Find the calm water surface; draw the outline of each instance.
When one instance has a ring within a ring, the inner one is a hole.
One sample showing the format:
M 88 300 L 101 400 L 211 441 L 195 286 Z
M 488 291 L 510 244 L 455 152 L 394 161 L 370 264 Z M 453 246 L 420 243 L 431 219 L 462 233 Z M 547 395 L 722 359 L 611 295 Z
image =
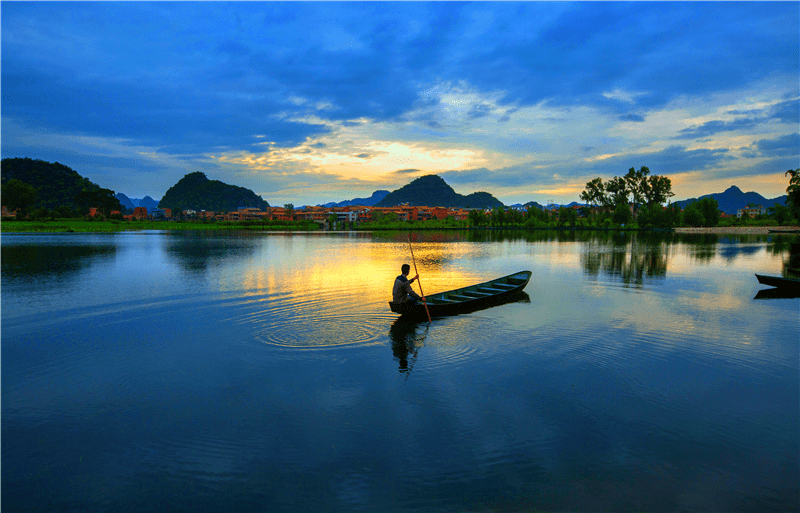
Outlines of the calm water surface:
M 790 238 L 755 236 L 739 238 L 575 232 L 415 233 L 414 251 L 425 292 L 433 293 L 527 269 L 534 273 L 525 295 L 512 303 L 423 325 L 400 321 L 388 308 L 393 279 L 410 256 L 405 233 L 303 234 L 134 232 L 113 234 L 2 235 L 2 511 L 576 511 L 788 511 L 800 508 L 798 458 L 800 451 L 800 298 L 759 299 L 754 273 L 783 274 L 790 259 Z

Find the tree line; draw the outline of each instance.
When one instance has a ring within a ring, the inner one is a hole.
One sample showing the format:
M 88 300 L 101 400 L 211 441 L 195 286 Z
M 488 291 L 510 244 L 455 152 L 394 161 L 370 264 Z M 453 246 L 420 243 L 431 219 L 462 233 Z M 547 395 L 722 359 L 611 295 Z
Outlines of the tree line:
M 555 211 L 529 206 L 525 211 L 496 208 L 486 213 L 479 210 L 470 211 L 468 224 L 473 227 L 486 226 L 502 227 L 513 226 L 540 228 L 577 227 L 582 228 L 611 228 L 618 227 L 641 228 L 669 228 L 681 226 L 702 226 L 711 227 L 720 225 L 765 224 L 788 225 L 800 222 L 800 169 L 787 171 L 784 175 L 790 177 L 790 183 L 786 190 L 788 197 L 786 206 L 778 204 L 771 206 L 765 205 L 766 213 L 753 216 L 723 218 L 717 200 L 712 197 L 705 197 L 689 204 L 682 210 L 679 206 L 667 203 L 674 195 L 670 178 L 665 176 L 651 175 L 649 168 L 643 166 L 638 170 L 631 168 L 624 176 L 616 176 L 606 182 L 599 177 L 588 182 L 579 197 L 589 207 L 570 208 L 562 206 Z

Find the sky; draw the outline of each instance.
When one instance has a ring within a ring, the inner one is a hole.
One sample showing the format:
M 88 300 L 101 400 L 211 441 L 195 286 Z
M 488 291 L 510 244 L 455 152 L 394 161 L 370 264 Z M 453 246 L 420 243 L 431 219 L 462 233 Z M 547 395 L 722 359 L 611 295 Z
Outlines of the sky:
M 148 195 L 157 199 L 189 172 L 202 171 L 210 179 L 251 189 L 272 205 L 311 205 L 369 196 L 377 189 L 395 190 L 422 175 L 438 174 L 461 195 L 486 190 L 507 205 L 536 201 L 543 204 L 577 201 L 587 182 L 596 177 L 606 180 L 642 166 L 671 179 L 675 201 L 726 190 L 731 185 L 772 198 L 786 193 L 786 170 L 800 168 L 800 2 L 500 2 L 478 3 L 454 2 L 1 2 L 1 157 L 26 157 L 64 164 L 101 186 L 137 199 Z

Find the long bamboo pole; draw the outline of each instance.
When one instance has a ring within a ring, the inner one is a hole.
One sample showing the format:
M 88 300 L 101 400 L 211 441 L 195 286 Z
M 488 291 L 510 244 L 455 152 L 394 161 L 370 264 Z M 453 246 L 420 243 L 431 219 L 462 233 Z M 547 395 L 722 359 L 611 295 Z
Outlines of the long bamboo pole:
M 430 315 L 425 297 L 421 284 L 421 282 L 419 278 L 419 274 L 417 268 L 411 243 L 409 234 L 407 234 L 408 242 L 412 257 L 413 265 L 414 263 L 414 268 L 420 290 L 420 294 L 423 298 L 423 302 L 427 316 L 429 320 L 429 324 L 431 324 L 432 320 Z

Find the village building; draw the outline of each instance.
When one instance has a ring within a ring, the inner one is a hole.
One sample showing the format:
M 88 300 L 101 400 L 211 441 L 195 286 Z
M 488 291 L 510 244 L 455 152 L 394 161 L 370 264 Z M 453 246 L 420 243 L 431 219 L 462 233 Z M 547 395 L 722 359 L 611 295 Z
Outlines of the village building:
M 737 210 L 737 217 L 741 218 L 742 216 L 754 217 L 760 214 L 763 215 L 767 213 L 767 209 L 760 205 L 753 207 L 748 207 Z

